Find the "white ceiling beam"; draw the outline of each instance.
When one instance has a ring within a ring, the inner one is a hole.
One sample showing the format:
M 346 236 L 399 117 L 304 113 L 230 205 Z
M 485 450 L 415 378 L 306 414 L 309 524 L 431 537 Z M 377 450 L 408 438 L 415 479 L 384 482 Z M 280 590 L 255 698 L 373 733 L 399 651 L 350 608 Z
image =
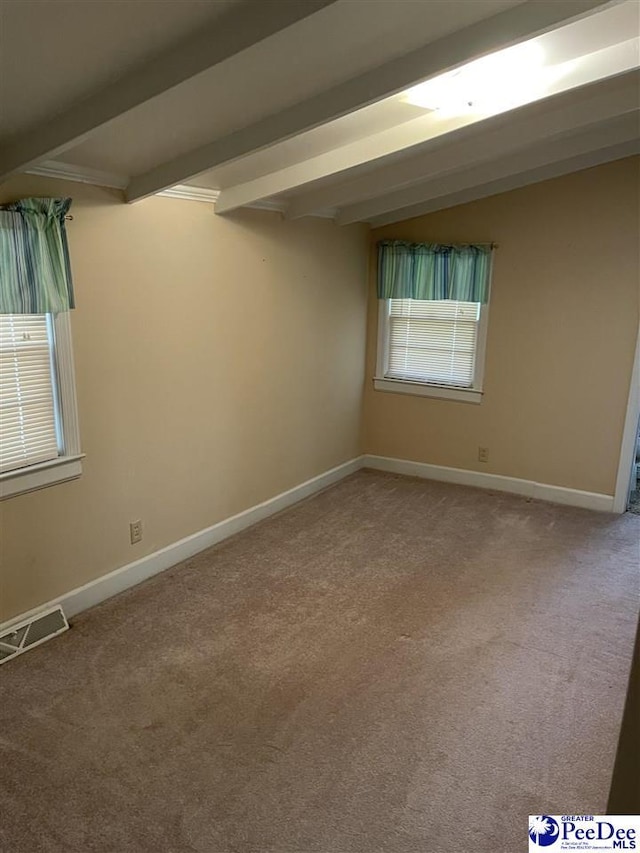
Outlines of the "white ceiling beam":
M 460 163 L 470 164 L 493 159 L 500 153 L 512 151 L 539 141 L 635 110 L 638 104 L 638 88 L 640 73 L 635 70 L 616 77 L 571 90 L 464 127 L 414 146 L 404 159 L 393 158 L 388 166 L 381 157 L 374 179 L 370 171 L 328 186 L 320 186 L 292 198 L 287 206 L 286 219 L 296 219 L 330 207 L 341 207 L 374 198 L 402 187 L 456 170 Z
M 533 105 L 528 105 L 480 122 L 472 113 L 444 119 L 435 112 L 426 113 L 418 118 L 274 172 L 222 190 L 216 206 L 216 213 L 227 213 L 260 199 L 297 189 L 304 185 L 338 173 L 347 178 L 358 170 L 358 166 L 376 161 L 382 166 L 385 158 L 412 147 L 416 151 L 435 145 L 445 134 L 448 142 L 464 137 L 465 132 L 472 134 L 474 126 L 491 126 L 491 122 L 503 127 Z M 639 42 L 636 38 L 605 51 L 600 64 L 600 76 L 607 77 L 637 66 Z M 591 65 L 578 63 L 578 70 L 567 80 L 560 78 L 550 90 L 543 102 L 552 101 L 569 87 L 575 93 L 594 81 L 594 71 Z M 627 83 L 627 99 L 633 107 L 638 101 L 637 81 L 634 88 Z M 343 205 L 348 199 L 338 198 L 323 203 L 314 210 Z M 405 168 L 406 182 L 415 182 L 417 176 Z M 531 121 L 527 133 L 536 132 L 536 121 Z M 560 104 L 570 103 L 572 95 L 567 94 Z M 464 156 L 474 156 L 474 151 L 467 151 Z
M 256 200 L 279 194 L 339 173 L 346 174 L 364 163 L 383 158 L 413 145 L 418 141 L 429 137 L 433 132 L 433 115 L 426 114 L 415 119 L 328 151 L 303 161 L 243 183 L 231 186 L 222 190 L 216 206 L 216 213 L 225 214 L 252 203 Z M 471 120 L 467 117 L 449 120 L 443 130 L 455 130 Z
M 640 154 L 640 140 L 634 140 L 572 157 L 544 166 L 485 183 L 480 182 L 469 188 L 394 211 L 370 220 L 370 225 L 374 228 L 403 221 L 440 210 L 460 205 L 589 168 L 619 159 Z
M 347 224 L 358 221 L 376 222 L 388 215 L 402 210 L 403 215 L 397 218 L 406 218 L 403 212 L 416 206 L 474 189 L 485 184 L 517 178 L 519 174 L 552 167 L 556 163 L 583 156 L 596 155 L 598 151 L 622 145 L 637 143 L 640 137 L 639 111 L 627 114 L 575 134 L 568 134 L 552 141 L 530 147 L 487 163 L 476 165 L 442 177 L 396 191 L 385 196 L 345 208 L 339 212 L 336 221 L 340 224 Z
M 390 167 L 369 177 L 368 193 L 364 199 L 344 206 L 334 199 L 333 206 L 341 208 L 337 220 L 342 224 L 360 221 L 391 209 L 396 198 L 402 198 L 414 188 L 445 184 L 448 179 L 481 165 L 486 164 L 489 169 L 502 158 L 507 158 L 504 162 L 511 162 L 520 151 L 525 158 L 532 151 L 552 150 L 554 142 L 587 140 L 607 127 L 612 131 L 618 127 L 615 120 L 630 116 L 627 126 L 634 127 L 638 134 L 638 73 L 631 78 L 612 81 L 616 86 L 598 84 L 598 95 L 573 104 L 564 96 L 548 113 L 526 109 L 522 118 L 485 134 L 478 132 L 477 136 L 433 151 L 426 149 L 420 157 L 411 158 L 411 162 L 397 164 L 396 179 L 387 180 L 386 172 L 394 168 Z M 407 177 L 410 173 L 413 166 L 413 180 Z
M 246 0 L 240 5 L 230 10 L 194 35 L 168 50 L 43 124 L 7 140 L 0 148 L 0 181 L 81 142 L 97 129 L 113 119 L 273 35 L 331 4 L 337 0 L 268 0 Z
M 132 179 L 127 191 L 128 201 L 135 201 L 171 186 L 191 179 L 217 166 L 279 142 L 402 91 L 421 81 L 486 54 L 536 36 L 612 4 L 611 0 L 527 0 L 525 2 L 433 42 L 273 115 L 178 157 Z

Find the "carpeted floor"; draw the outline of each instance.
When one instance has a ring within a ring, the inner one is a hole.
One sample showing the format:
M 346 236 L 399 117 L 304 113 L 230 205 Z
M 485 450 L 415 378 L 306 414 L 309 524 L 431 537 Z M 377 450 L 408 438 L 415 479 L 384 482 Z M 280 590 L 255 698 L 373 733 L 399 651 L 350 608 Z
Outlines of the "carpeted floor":
M 628 514 L 617 517 L 488 492 L 365 471 L 77 618 L 69 632 L 0 669 L 0 850 L 4 853 L 55 851 L 122 853 L 510 853 L 525 849 L 528 813 L 600 813 L 605 809 L 632 650 L 637 613 L 639 517 Z

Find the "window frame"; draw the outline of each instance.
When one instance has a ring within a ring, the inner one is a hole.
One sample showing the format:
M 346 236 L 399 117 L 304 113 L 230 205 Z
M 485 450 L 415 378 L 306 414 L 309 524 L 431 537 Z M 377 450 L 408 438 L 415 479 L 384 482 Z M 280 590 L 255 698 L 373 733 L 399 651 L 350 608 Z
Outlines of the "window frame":
M 47 315 L 53 330 L 53 343 L 51 350 L 54 380 L 54 398 L 56 405 L 56 416 L 59 421 L 58 426 L 63 438 L 63 449 L 59 456 L 54 459 L 0 473 L 0 499 L 4 499 L 59 483 L 78 478 L 82 473 L 82 460 L 84 456 L 80 448 L 80 437 L 77 410 L 77 404 L 70 316 L 70 312 L 63 312 L 56 315 Z
M 387 377 L 389 357 L 390 313 L 390 299 L 378 299 L 378 324 L 376 370 L 373 382 L 375 390 L 387 392 L 408 394 L 477 404 L 481 403 L 484 392 L 483 388 L 489 312 L 489 301 L 480 304 L 473 381 L 471 386 L 467 387 L 448 384 Z

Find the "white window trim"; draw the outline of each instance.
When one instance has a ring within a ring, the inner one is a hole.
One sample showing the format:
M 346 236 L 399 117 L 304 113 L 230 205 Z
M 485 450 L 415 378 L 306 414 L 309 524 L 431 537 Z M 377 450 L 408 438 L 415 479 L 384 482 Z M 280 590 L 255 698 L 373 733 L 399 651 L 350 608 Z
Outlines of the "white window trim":
M 0 500 L 79 477 L 82 472 L 82 458 L 78 420 L 70 316 L 69 311 L 54 316 L 54 340 L 57 393 L 60 408 L 62 433 L 64 437 L 64 454 L 53 460 L 5 472 L 0 474 Z
M 468 387 L 422 382 L 412 380 L 391 378 L 386 376 L 388 370 L 389 326 L 390 300 L 378 300 L 378 329 L 376 374 L 373 381 L 374 389 L 378 391 L 406 394 L 479 404 L 482 400 L 488 323 L 489 303 L 481 304 L 475 360 L 474 379 L 472 386 Z

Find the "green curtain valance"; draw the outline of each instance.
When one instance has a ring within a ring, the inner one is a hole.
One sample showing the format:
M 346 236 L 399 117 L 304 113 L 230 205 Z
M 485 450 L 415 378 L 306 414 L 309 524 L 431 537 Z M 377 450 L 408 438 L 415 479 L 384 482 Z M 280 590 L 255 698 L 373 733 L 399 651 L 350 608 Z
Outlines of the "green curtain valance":
M 65 216 L 71 204 L 71 199 L 28 198 L 0 207 L 0 314 L 34 314 L 63 312 L 75 307 L 65 223 Z
M 492 244 L 447 245 L 423 243 L 412 243 L 396 240 L 386 240 L 378 242 L 378 299 L 454 300 L 486 303 L 488 298 L 492 251 Z

